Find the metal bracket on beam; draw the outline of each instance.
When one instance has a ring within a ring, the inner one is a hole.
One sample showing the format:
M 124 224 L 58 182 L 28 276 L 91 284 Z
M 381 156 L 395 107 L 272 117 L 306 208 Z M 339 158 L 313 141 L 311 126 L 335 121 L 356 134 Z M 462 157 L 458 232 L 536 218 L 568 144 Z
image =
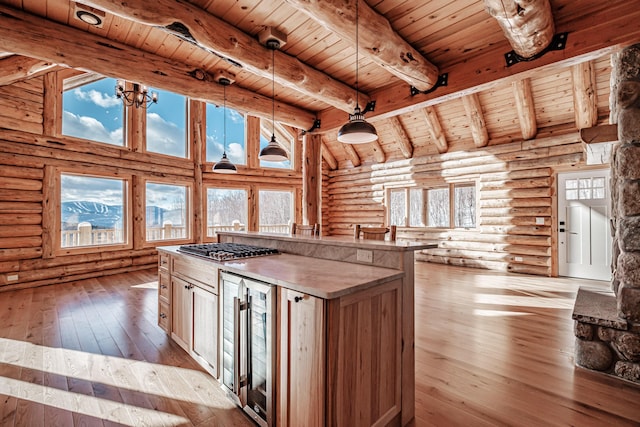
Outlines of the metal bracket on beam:
M 429 89 L 425 91 L 422 91 L 418 89 L 413 86 L 410 87 L 410 92 L 411 96 L 414 96 L 418 94 L 428 94 L 433 92 L 440 87 L 447 86 L 448 84 L 448 73 L 444 73 L 444 74 L 439 75 L 437 81 L 434 86 Z
M 307 130 L 302 130 L 302 135 L 304 135 L 307 133 L 314 131 L 315 129 L 319 129 L 321 126 L 321 120 L 319 119 L 315 119 L 313 124 L 311 128 Z
M 375 99 L 371 101 L 369 101 L 361 112 L 363 115 L 367 113 L 367 112 L 374 111 L 376 103 Z
M 529 58 L 525 58 L 519 55 L 515 51 L 511 51 L 505 54 L 506 66 L 509 67 L 516 64 L 520 62 L 525 62 L 532 61 L 541 57 L 549 51 L 564 50 L 566 46 L 566 42 L 568 37 L 568 31 L 563 33 L 559 33 L 555 35 L 549 45 L 543 50 L 537 54 Z

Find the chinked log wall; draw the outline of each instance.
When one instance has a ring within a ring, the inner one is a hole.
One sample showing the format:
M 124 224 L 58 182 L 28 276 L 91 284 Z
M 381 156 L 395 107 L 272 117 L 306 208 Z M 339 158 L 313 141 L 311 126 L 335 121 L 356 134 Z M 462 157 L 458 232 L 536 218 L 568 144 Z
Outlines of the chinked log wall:
M 243 176 L 226 176 L 221 180 L 211 172 L 194 172 L 194 161 L 129 150 L 79 139 L 45 135 L 46 121 L 53 119 L 44 110 L 45 102 L 49 109 L 59 105 L 44 96 L 46 80 L 50 84 L 54 79 L 36 78 L 11 85 L 0 86 L 0 290 L 23 288 L 66 282 L 104 275 L 140 270 L 158 265 L 156 248 L 144 242 L 144 227 L 142 223 L 145 216 L 143 179 L 149 179 L 166 183 L 200 181 L 204 185 L 194 185 L 194 212 L 198 212 L 203 200 L 204 186 L 237 186 L 249 189 L 250 203 L 255 204 L 258 183 L 272 188 L 301 190 L 301 173 L 297 171 L 272 171 L 253 169 Z M 46 184 L 47 166 L 69 168 L 73 170 L 98 171 L 119 175 L 133 175 L 133 249 L 108 251 L 59 256 L 47 253 L 45 242 L 49 231 L 43 228 L 43 217 L 56 215 L 45 198 L 52 193 Z M 201 214 L 193 221 L 197 226 L 202 224 L 203 218 Z M 202 238 L 202 231 L 194 233 L 196 239 Z M 162 245 L 171 243 L 157 242 Z
M 553 197 L 555 193 L 554 170 L 565 170 L 583 162 L 583 147 L 576 131 L 562 136 L 546 136 L 535 140 L 497 145 L 466 152 L 454 152 L 351 169 L 330 172 L 329 195 L 329 223 L 332 234 L 351 234 L 354 224 L 380 224 L 385 222 L 385 190 L 390 187 L 433 187 L 448 182 L 476 182 L 478 189 L 478 226 L 474 229 L 399 228 L 397 238 L 415 241 L 439 241 L 438 248 L 417 253 L 416 260 L 541 275 L 552 275 L 552 262 L 555 244 L 552 229 L 555 217 Z M 536 218 L 542 218 L 543 224 L 536 223 Z

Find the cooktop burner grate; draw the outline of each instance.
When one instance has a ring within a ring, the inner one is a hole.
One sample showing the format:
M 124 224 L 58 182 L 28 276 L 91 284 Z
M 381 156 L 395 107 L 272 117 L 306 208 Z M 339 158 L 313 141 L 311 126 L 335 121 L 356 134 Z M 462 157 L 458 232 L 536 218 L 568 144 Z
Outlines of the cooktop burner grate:
M 211 243 L 209 244 L 193 244 L 180 246 L 178 250 L 181 252 L 208 258 L 218 261 L 222 261 L 246 258 L 277 254 L 280 252 L 276 249 L 235 243 Z

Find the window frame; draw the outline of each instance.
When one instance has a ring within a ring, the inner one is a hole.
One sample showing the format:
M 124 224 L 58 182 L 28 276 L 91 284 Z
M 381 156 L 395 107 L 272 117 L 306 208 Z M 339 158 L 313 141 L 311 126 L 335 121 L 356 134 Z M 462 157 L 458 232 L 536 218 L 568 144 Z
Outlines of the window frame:
M 296 189 L 288 187 L 266 186 L 258 186 L 255 191 L 256 215 L 255 222 L 257 229 L 256 231 L 260 231 L 261 224 L 260 219 L 261 206 L 260 205 L 260 192 L 264 191 L 281 192 L 287 192 L 291 194 L 291 223 L 296 222 L 297 204 L 298 199 L 297 195 L 298 191 Z M 288 229 L 286 233 L 290 233 Z
M 184 180 L 175 180 L 171 181 L 152 178 L 144 178 L 142 182 L 140 191 L 142 200 L 143 215 L 143 225 L 141 228 L 142 235 L 140 239 L 143 243 L 143 247 L 153 247 L 178 244 L 191 243 L 194 236 L 194 224 L 195 222 L 193 217 L 194 209 L 193 197 L 194 193 L 194 183 Z M 169 239 L 147 240 L 147 183 L 174 186 L 181 186 L 187 188 L 185 206 L 186 210 L 185 217 L 189 222 L 185 226 L 186 238 Z
M 162 102 L 162 97 L 159 91 L 167 92 L 184 98 L 185 118 L 184 141 L 185 157 L 149 150 L 149 141 L 148 132 L 149 122 L 147 118 L 148 108 L 137 108 L 133 106 L 126 107 L 127 114 L 131 121 L 143 122 L 145 127 L 139 126 L 144 130 L 143 147 L 143 152 L 150 155 L 162 156 L 166 158 L 184 160 L 191 160 L 193 156 L 191 145 L 191 115 L 191 97 L 163 89 L 148 86 L 149 92 L 158 91 L 158 103 Z M 125 84 L 129 85 L 131 83 L 125 80 Z M 138 117 L 136 120 L 136 115 L 142 115 L 142 118 Z M 126 136 L 129 136 L 129 132 L 127 132 Z M 132 140 L 135 137 L 131 135 Z
M 97 173 L 94 169 L 90 170 L 82 167 L 48 167 L 45 174 L 49 176 L 45 181 L 54 181 L 51 189 L 54 193 L 52 198 L 54 206 L 50 209 L 48 214 L 43 214 L 43 225 L 45 229 L 53 230 L 53 234 L 43 237 L 43 250 L 45 258 L 60 256 L 78 255 L 80 254 L 133 249 L 134 244 L 133 227 L 133 175 L 117 173 Z M 62 220 L 61 210 L 62 202 L 62 175 L 86 176 L 84 177 L 122 180 L 125 184 L 123 201 L 127 204 L 123 209 L 123 222 L 124 242 L 116 244 L 96 245 L 88 246 L 62 247 L 62 232 L 61 228 Z

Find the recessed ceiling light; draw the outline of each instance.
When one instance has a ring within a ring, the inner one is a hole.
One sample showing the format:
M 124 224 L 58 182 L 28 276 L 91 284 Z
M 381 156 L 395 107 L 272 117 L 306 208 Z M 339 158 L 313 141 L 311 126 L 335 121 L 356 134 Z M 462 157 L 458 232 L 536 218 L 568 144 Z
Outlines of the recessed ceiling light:
M 79 19 L 88 24 L 94 26 L 100 25 L 102 23 L 102 19 L 96 15 L 90 12 L 79 10 L 77 12 L 76 10 L 76 15 Z

